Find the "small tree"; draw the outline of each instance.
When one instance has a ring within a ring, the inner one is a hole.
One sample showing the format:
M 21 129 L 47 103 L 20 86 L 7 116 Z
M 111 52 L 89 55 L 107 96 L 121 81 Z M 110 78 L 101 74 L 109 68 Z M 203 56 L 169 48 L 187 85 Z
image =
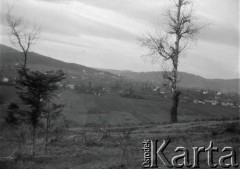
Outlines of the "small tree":
M 17 116 L 19 115 L 19 108 L 18 104 L 14 103 L 10 103 L 8 107 L 8 109 L 6 117 L 4 118 L 7 124 L 13 128 L 17 128 L 15 127 L 18 126 L 20 124 L 20 120 Z
M 10 142 L 13 141 L 17 143 L 18 147 L 18 148 L 14 149 L 18 152 L 18 151 L 21 152 L 22 144 L 25 143 L 27 134 L 28 134 L 28 131 L 26 130 L 26 126 L 24 126 L 22 122 L 23 122 L 21 117 L 19 104 L 13 102 L 8 105 L 8 108 L 6 116 L 4 117 L 7 129 L 10 129 L 10 133 L 6 132 L 5 138 L 12 138 L 8 141 Z
M 23 62 L 20 66 L 17 71 L 19 77 L 17 83 L 18 94 L 22 101 L 27 107 L 27 108 L 21 110 L 19 115 L 23 122 L 24 123 L 31 126 L 32 144 L 32 155 L 36 154 L 35 153 L 35 147 L 36 131 L 37 127 L 39 127 L 42 114 L 46 108 L 46 104 L 53 104 L 52 99 L 55 97 L 59 90 L 57 83 L 65 79 L 65 74 L 60 70 L 56 72 L 52 71 L 48 71 L 44 73 L 38 71 L 34 71 L 27 68 L 29 51 L 32 45 L 38 40 L 40 33 L 40 27 L 35 24 L 31 25 L 24 21 L 22 17 L 16 17 L 12 15 L 12 8 L 8 8 L 8 12 L 6 16 L 7 22 L 9 26 L 10 30 L 10 40 L 13 46 L 20 49 L 22 51 L 24 58 Z
M 56 83 L 61 81 L 65 78 L 64 76 L 65 74 L 60 70 L 56 72 L 50 71 L 44 73 L 37 71 L 32 71 L 23 67 L 22 67 L 18 69 L 18 74 L 19 74 L 21 78 L 17 81 L 19 85 L 18 88 L 18 94 L 24 104 L 28 106 L 28 110 L 22 110 L 21 112 L 21 116 L 25 119 L 25 123 L 31 126 L 32 142 L 32 155 L 36 154 L 35 153 L 35 148 L 36 130 L 37 128 L 40 124 L 41 116 L 44 110 L 46 110 L 45 108 L 47 103 L 51 103 L 52 102 L 52 98 L 56 96 L 57 92 L 59 91 L 59 87 Z
M 142 38 L 138 38 L 140 42 L 143 47 L 147 47 L 151 52 L 147 55 L 151 58 L 153 62 L 158 61 L 158 59 L 163 58 L 164 61 L 171 61 L 172 70 L 166 74 L 164 72 L 164 78 L 169 80 L 172 92 L 172 96 L 173 102 L 171 110 L 171 122 L 177 122 L 177 109 L 179 100 L 178 98 L 181 93 L 177 87 L 178 77 L 178 70 L 179 58 L 187 46 L 189 41 L 194 39 L 195 35 L 199 32 L 200 27 L 196 26 L 194 23 L 192 12 L 191 4 L 190 0 L 176 0 L 173 8 L 167 12 L 167 21 L 168 21 L 167 25 L 166 30 L 157 29 L 156 32 L 149 33 Z
M 52 103 L 48 105 L 43 112 L 43 118 L 47 119 L 46 120 L 45 135 L 45 141 L 47 144 L 49 137 L 49 133 L 54 124 L 54 123 L 57 119 L 58 118 L 62 115 L 61 113 L 64 106 L 65 105 L 60 104 Z

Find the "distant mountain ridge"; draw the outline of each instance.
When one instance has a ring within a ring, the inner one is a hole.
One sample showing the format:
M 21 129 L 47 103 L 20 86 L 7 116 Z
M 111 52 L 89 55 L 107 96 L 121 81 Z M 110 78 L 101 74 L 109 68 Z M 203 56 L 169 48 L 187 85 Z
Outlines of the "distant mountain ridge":
M 99 72 L 98 70 L 81 65 L 80 65 L 73 63 L 68 63 L 55 59 L 32 52 L 29 52 L 28 61 L 29 65 L 43 65 L 48 66 L 54 68 L 66 69 L 80 71 L 78 70 L 86 69 L 93 72 Z M 23 57 L 22 53 L 14 49 L 7 46 L 3 45 L 0 44 L 0 57 L 1 63 L 2 65 L 12 63 L 19 63 Z
M 220 91 L 225 92 L 233 92 L 240 93 L 240 89 L 239 83 L 240 85 L 240 79 L 230 79 L 226 80 L 222 79 L 207 79 L 200 76 L 188 73 L 182 72 L 178 72 L 180 81 L 179 84 L 182 87 L 191 88 L 208 89 Z M 160 84 L 164 82 L 163 76 L 163 72 L 158 71 L 152 72 L 135 72 L 127 70 L 123 70 L 123 71 L 120 70 L 102 69 L 101 70 L 110 72 L 111 73 L 131 79 L 142 82 L 151 82 L 160 83 Z
M 67 82 L 74 84 L 87 83 L 90 81 L 96 84 L 102 84 L 107 82 L 111 82 L 113 83 L 117 80 L 121 80 L 125 78 L 140 82 L 153 82 L 161 84 L 163 81 L 162 72 L 135 72 L 128 70 L 122 70 L 98 69 L 92 68 L 77 64 L 73 63 L 68 63 L 32 52 L 30 52 L 28 59 L 29 66 L 39 70 L 54 70 L 61 69 L 68 73 Z M 239 87 L 240 79 L 222 80 L 224 79 L 207 79 L 200 76 L 182 72 L 178 72 L 181 80 L 179 84 L 180 86 L 185 87 L 195 88 L 216 90 L 224 92 L 239 92 Z M 20 63 L 22 58 L 23 58 L 22 53 L 10 47 L 0 44 L 0 68 L 6 66 L 7 68 L 6 75 L 12 77 L 12 78 L 16 76 L 16 70 L 15 65 Z
M 111 73 L 98 70 L 85 66 L 73 63 L 68 63 L 55 59 L 32 52 L 29 52 L 28 60 L 28 64 L 30 68 L 34 68 L 32 69 L 37 70 L 43 71 L 50 70 L 57 70 L 61 69 L 65 72 L 67 73 L 67 78 L 66 83 L 77 84 L 92 82 L 97 85 L 104 83 L 106 81 L 112 81 L 120 78 L 116 75 Z M 0 44 L 0 67 L 1 69 L 4 65 L 6 68 L 4 69 L 6 69 L 4 74 L 9 77 L 12 78 L 16 77 L 16 65 L 17 65 L 22 62 L 23 57 L 22 53 L 14 49 L 7 46 L 3 45 Z

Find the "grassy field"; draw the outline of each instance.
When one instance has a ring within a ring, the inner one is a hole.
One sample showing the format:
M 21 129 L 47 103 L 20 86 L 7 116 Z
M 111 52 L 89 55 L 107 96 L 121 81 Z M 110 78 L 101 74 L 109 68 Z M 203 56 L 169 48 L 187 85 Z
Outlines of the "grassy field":
M 166 152 L 169 157 L 174 156 L 174 148 L 177 146 L 184 146 L 190 149 L 193 146 L 209 146 L 209 141 L 214 141 L 214 145 L 221 147 L 226 146 L 230 146 L 234 147 L 238 154 L 238 160 L 240 151 L 239 147 L 240 121 L 236 120 L 239 115 L 239 110 L 235 108 L 188 103 L 180 103 L 179 108 L 179 123 L 175 124 L 168 124 L 169 120 L 169 109 L 172 102 L 166 98 L 155 96 L 145 96 L 145 99 L 138 99 L 124 98 L 114 94 L 99 96 L 80 94 L 70 90 L 65 90 L 59 97 L 59 102 L 65 104 L 63 112 L 67 119 L 71 121 L 70 127 L 63 132 L 60 139 L 48 145 L 44 151 L 39 143 L 36 157 L 27 156 L 24 154 L 30 154 L 30 145 L 24 144 L 22 148 L 24 153 L 15 157 L 15 160 L 3 160 L 0 158 L 0 169 L 137 169 L 141 168 L 143 155 L 142 146 L 142 141 L 146 139 L 159 139 L 160 143 L 164 139 L 170 139 L 171 143 Z M 0 157 L 7 157 L 18 145 L 12 137 L 12 133 L 7 130 L 0 131 Z M 11 92 L 11 97 L 7 98 L 8 102 L 13 101 L 17 101 L 13 88 L 5 87 L 4 90 Z M 105 137 L 99 140 L 103 133 L 100 129 L 102 128 L 101 120 L 109 124 Z M 207 168 L 207 156 L 203 154 L 200 159 L 201 168 Z M 0 106 L 1 114 L 2 119 L 7 108 L 6 104 Z M 164 168 L 160 162 L 159 167 Z M 231 127 L 232 123 L 236 127 Z M 217 155 L 214 160 L 217 160 Z
M 156 96 L 152 96 L 144 97 L 147 99 L 140 99 L 124 98 L 117 95 L 107 95 L 99 96 L 79 94 L 72 91 L 65 91 L 61 96 L 60 102 L 65 104 L 64 114 L 71 120 L 78 124 L 83 125 L 90 123 L 94 123 L 100 116 L 108 120 L 111 125 L 116 126 L 126 125 L 133 126 L 138 125 L 161 124 L 169 122 L 169 112 L 171 104 L 171 100 L 162 97 Z M 219 106 L 206 105 L 190 103 L 180 103 L 179 108 L 179 115 L 178 117 L 180 122 L 191 121 L 217 120 L 218 119 L 233 119 L 239 117 L 239 113 L 238 108 Z
M 100 117 L 106 120 L 113 126 L 132 126 L 162 124 L 168 123 L 170 118 L 169 116 L 169 112 L 171 104 L 171 100 L 163 97 L 157 96 L 144 96 L 145 99 L 141 99 L 125 98 L 121 97 L 117 94 L 107 94 L 100 96 L 91 95 L 85 94 L 81 94 L 71 90 L 66 90 L 59 95 L 59 102 L 65 105 L 63 112 L 67 119 L 71 120 L 74 125 L 79 125 L 81 126 L 90 124 L 96 122 Z M 201 104 L 187 103 L 179 103 L 178 116 L 179 122 L 198 121 L 210 120 L 229 119 L 234 119 L 239 117 L 239 111 L 237 107 L 236 108 L 220 106 L 205 105 Z M 1 93 L 4 97 L 7 102 L 19 102 L 16 95 L 14 87 L 5 86 L 1 86 Z M 2 118 L 7 108 L 7 104 L 0 106 L 1 114 Z
M 59 102 L 65 105 L 63 112 L 65 114 L 66 118 L 72 121 L 74 125 L 78 125 L 82 126 L 94 123 L 101 117 L 108 121 L 112 126 L 132 126 L 162 124 L 168 123 L 170 118 L 169 113 L 171 105 L 171 100 L 163 97 L 157 96 L 144 96 L 145 99 L 141 99 L 125 98 L 121 97 L 117 94 L 107 94 L 100 96 L 91 95 L 85 94 L 81 94 L 71 90 L 66 90 L 59 95 Z M 237 107 L 236 108 L 220 106 L 205 105 L 201 104 L 187 103 L 179 103 L 178 116 L 179 122 L 194 121 L 214 120 L 223 119 L 234 119 L 239 117 L 239 111 Z M 18 101 L 15 91 L 14 87 L 5 86 L 1 86 L 1 93 L 5 98 L 8 102 L 14 101 Z M 0 106 L 1 114 L 1 118 L 6 110 L 7 106 L 6 104 Z

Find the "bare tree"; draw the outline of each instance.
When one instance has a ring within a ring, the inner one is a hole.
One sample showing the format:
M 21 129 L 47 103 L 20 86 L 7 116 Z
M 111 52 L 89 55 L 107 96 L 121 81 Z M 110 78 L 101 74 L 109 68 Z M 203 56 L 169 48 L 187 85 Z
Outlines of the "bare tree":
M 164 78 L 168 80 L 171 88 L 173 103 L 171 110 L 171 122 L 177 122 L 177 112 L 178 102 L 179 102 L 178 98 L 181 93 L 177 87 L 178 77 L 178 70 L 179 58 L 188 45 L 188 42 L 194 39 L 196 34 L 198 33 L 201 28 L 194 23 L 194 18 L 192 14 L 193 10 L 192 11 L 192 6 L 190 0 L 175 0 L 174 3 L 174 8 L 173 8 L 167 12 L 167 20 L 166 29 L 161 30 L 157 28 L 155 32 L 147 33 L 146 35 L 139 39 L 141 46 L 146 47 L 151 51 L 147 56 L 151 58 L 152 62 L 158 61 L 159 59 L 163 59 L 163 61 L 170 61 L 172 67 L 170 72 L 164 74 Z
M 50 104 L 48 103 L 45 110 L 43 112 L 43 118 L 47 119 L 46 120 L 45 135 L 45 142 L 48 143 L 49 139 L 49 132 L 50 132 L 52 127 L 54 126 L 54 122 L 56 122 L 56 120 L 61 116 L 65 117 L 64 116 L 62 113 L 62 111 L 64 107 L 64 105 L 60 104 L 52 103 Z
M 26 68 L 27 64 L 28 54 L 29 51 L 31 46 L 38 40 L 40 33 L 41 27 L 34 23 L 32 26 L 25 21 L 22 17 L 16 17 L 12 15 L 12 10 L 13 8 L 8 7 L 8 11 L 6 16 L 7 22 L 10 28 L 10 40 L 13 46 L 19 49 L 23 52 L 24 58 L 23 65 L 22 63 L 23 68 Z

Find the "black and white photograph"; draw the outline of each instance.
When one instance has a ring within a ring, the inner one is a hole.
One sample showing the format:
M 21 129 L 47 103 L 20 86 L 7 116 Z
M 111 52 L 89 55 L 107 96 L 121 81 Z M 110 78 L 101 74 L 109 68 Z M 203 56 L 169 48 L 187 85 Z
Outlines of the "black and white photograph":
M 226 168 L 240 168 L 240 49 L 239 40 L 240 6 L 238 0 L 0 0 L 0 165 L 0 169 L 133 169 L 156 168 L 162 169 L 181 168 L 221 169 Z

